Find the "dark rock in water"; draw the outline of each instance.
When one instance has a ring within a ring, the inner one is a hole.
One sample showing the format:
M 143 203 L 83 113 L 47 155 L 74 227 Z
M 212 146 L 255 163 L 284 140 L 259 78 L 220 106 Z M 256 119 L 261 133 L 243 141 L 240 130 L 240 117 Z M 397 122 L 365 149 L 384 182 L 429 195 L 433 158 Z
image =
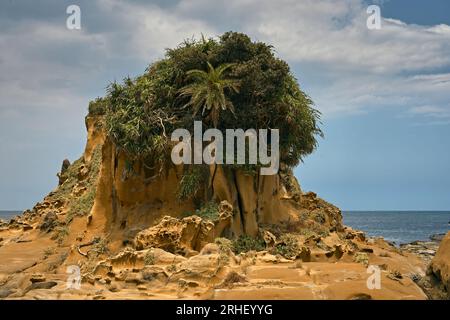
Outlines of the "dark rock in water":
M 441 234 L 434 234 L 430 236 L 430 240 L 435 241 L 440 241 L 438 242 L 442 241 L 442 240 L 445 236 L 445 234 L 444 233 L 439 233 Z

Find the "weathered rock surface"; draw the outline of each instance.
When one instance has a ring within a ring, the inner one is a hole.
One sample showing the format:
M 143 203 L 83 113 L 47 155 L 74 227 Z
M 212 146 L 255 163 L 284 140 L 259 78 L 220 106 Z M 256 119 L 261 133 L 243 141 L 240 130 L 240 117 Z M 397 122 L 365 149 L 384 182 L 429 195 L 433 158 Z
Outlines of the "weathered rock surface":
M 449 299 L 450 297 L 450 232 L 448 232 L 441 242 L 435 256 L 431 262 L 430 269 L 433 274 L 442 284 L 447 292 Z
M 204 220 L 197 216 L 192 216 L 181 219 L 174 218 L 166 215 L 157 225 L 142 231 L 137 234 L 135 240 L 135 245 L 138 250 L 140 250 L 151 247 L 160 248 L 170 252 L 176 253 L 185 252 L 191 250 L 195 250 L 199 251 L 206 243 L 214 241 L 214 223 L 208 220 Z

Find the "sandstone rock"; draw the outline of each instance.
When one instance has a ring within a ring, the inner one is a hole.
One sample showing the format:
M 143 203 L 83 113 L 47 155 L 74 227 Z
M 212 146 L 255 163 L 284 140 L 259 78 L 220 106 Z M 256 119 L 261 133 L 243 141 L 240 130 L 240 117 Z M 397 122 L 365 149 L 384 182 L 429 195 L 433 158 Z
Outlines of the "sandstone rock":
M 110 275 L 112 272 L 112 267 L 109 263 L 105 261 L 102 261 L 98 263 L 94 269 L 93 274 L 97 276 L 102 276 L 104 277 Z
M 48 212 L 44 217 L 43 221 L 42 222 L 39 227 L 40 230 L 45 232 L 49 232 L 53 230 L 58 224 L 58 218 L 55 212 Z
M 40 282 L 32 283 L 32 285 L 28 287 L 26 291 L 28 291 L 38 289 L 50 289 L 57 285 L 58 284 L 54 281 L 49 281 L 45 282 Z
M 430 267 L 434 275 L 441 281 L 450 297 L 450 232 L 448 232 L 441 242 L 436 254 L 431 263 Z
M 0 291 L 0 299 L 2 299 L 6 298 L 13 293 L 15 292 L 9 288 L 1 288 Z
M 67 179 L 67 178 L 64 174 L 70 166 L 70 162 L 68 159 L 64 159 L 62 163 L 61 169 L 59 173 L 57 175 L 59 179 L 59 185 L 62 185 Z
M 135 240 L 135 245 L 138 250 L 140 250 L 151 247 L 160 248 L 173 253 L 183 253 L 186 249 L 193 250 L 199 250 L 207 243 L 212 241 L 214 237 L 214 223 L 208 220 L 204 220 L 196 215 L 180 219 L 174 218 L 169 216 L 165 216 L 158 225 L 144 230 L 137 234 Z
M 274 235 L 270 232 L 266 230 L 264 230 L 263 233 L 263 238 L 266 244 L 267 249 L 268 248 L 270 248 L 274 247 L 277 241 L 276 236 Z
M 214 243 L 209 243 L 204 246 L 200 253 L 202 255 L 218 254 L 220 253 L 220 249 L 218 245 Z
M 125 277 L 124 281 L 127 283 L 131 283 L 140 284 L 144 282 L 145 281 L 141 273 L 139 273 L 129 272 Z
M 164 281 L 170 276 L 166 273 L 165 269 L 159 266 L 147 266 L 141 271 L 142 277 L 143 279 L 147 281 L 157 280 Z
M 86 192 L 87 188 L 87 187 L 82 184 L 77 184 L 73 187 L 72 191 L 73 195 L 77 197 L 79 197 L 84 193 Z
M 84 165 L 83 165 L 79 168 L 78 175 L 78 179 L 79 181 L 83 181 L 89 174 L 89 169 Z
M 109 291 L 114 292 L 119 292 L 121 290 L 119 286 L 116 283 L 112 283 L 107 287 Z
M 44 282 L 46 279 L 44 275 L 40 274 L 34 274 L 30 277 L 30 281 L 33 283 Z

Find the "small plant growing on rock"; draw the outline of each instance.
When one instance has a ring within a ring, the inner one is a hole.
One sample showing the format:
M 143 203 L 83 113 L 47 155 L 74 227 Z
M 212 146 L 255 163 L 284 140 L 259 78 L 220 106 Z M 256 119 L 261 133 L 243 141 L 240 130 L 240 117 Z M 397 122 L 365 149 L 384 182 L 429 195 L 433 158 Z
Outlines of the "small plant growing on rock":
M 47 258 L 55 253 L 55 248 L 49 247 L 45 249 L 44 252 L 44 259 L 48 259 Z
M 94 254 L 98 256 L 100 255 L 108 252 L 108 246 L 107 248 L 108 242 L 107 240 L 103 238 L 99 238 L 93 245 L 89 252 L 93 252 Z
M 400 271 L 396 270 L 393 270 L 388 273 L 387 277 L 393 280 L 396 280 L 397 281 L 403 278 L 403 277 Z
M 298 240 L 294 235 L 290 234 L 286 234 L 281 236 L 280 240 L 277 244 L 274 249 L 275 253 L 280 255 L 288 259 L 295 259 L 301 252 L 301 248 L 298 242 Z
M 178 269 L 177 268 L 175 264 L 172 264 L 168 266 L 167 269 L 169 272 L 174 272 Z
M 58 244 L 58 245 L 62 245 L 65 239 L 69 234 L 69 231 L 67 226 L 65 225 L 57 228 L 54 236 L 53 236 Z
M 362 264 L 367 266 L 369 263 L 369 258 L 367 254 L 368 253 L 361 252 L 357 252 L 354 257 L 354 261 L 358 263 L 362 263 Z
M 260 251 L 265 250 L 265 243 L 263 239 L 257 238 L 253 238 L 247 235 L 242 235 L 244 236 L 241 236 L 237 239 L 233 241 L 233 251 L 238 254 L 243 252 L 254 251 Z
M 232 241 L 226 238 L 216 238 L 214 242 L 214 243 L 218 245 L 219 249 L 219 265 L 222 266 L 226 265 L 229 261 L 230 259 L 229 255 L 233 252 L 233 245 Z
M 201 188 L 205 183 L 207 175 L 206 175 L 204 170 L 195 166 L 183 174 L 177 192 L 177 198 L 180 200 L 186 200 L 192 198 Z
M 155 256 L 152 250 L 148 250 L 145 255 L 144 258 L 144 264 L 147 265 L 154 265 L 155 263 Z
M 218 219 L 219 213 L 218 208 L 218 204 L 212 201 L 210 201 L 205 204 L 202 208 L 195 211 L 195 214 L 200 217 L 204 219 L 208 219 L 213 221 L 217 219 Z
M 215 239 L 214 243 L 218 245 L 220 251 L 228 252 L 233 250 L 233 242 L 226 238 L 220 237 Z

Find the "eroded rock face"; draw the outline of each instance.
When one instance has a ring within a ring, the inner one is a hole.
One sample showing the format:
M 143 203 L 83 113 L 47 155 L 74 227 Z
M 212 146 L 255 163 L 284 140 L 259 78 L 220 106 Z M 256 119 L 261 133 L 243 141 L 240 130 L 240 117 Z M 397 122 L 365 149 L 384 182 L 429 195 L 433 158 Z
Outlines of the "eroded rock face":
M 144 230 L 138 233 L 135 238 L 135 245 L 138 250 L 140 250 L 151 247 L 160 248 L 173 253 L 186 252 L 190 250 L 194 250 L 199 251 L 206 243 L 214 241 L 214 224 L 212 221 L 206 220 L 194 215 L 195 216 L 186 217 L 182 219 L 166 216 L 155 226 Z
M 44 217 L 43 222 L 40 224 L 39 229 L 44 232 L 49 232 L 53 230 L 58 224 L 58 218 L 55 212 L 51 211 L 53 212 L 48 212 Z
M 450 299 L 450 232 L 448 232 L 441 242 L 436 254 L 432 261 L 430 266 L 431 270 L 436 277 L 441 281 L 446 290 Z

